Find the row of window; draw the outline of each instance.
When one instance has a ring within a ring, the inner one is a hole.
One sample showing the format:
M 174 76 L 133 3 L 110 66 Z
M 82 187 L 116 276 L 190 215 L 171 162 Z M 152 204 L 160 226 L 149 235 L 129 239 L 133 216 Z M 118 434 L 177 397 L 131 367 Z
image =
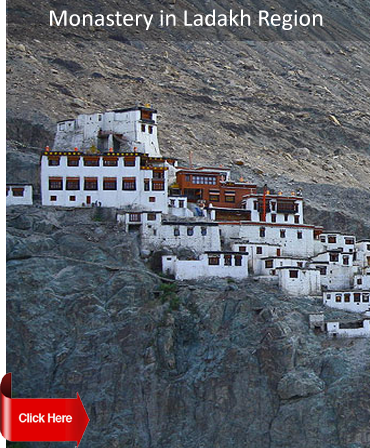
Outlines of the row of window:
M 333 244 L 337 243 L 337 236 L 333 235 L 327 237 L 323 235 L 324 236 L 320 236 L 320 240 L 322 243 L 326 243 L 327 242 L 331 244 Z M 344 241 L 346 245 L 354 245 L 355 243 L 355 239 L 353 238 L 345 238 Z
M 83 183 L 84 190 L 91 191 L 95 191 L 99 189 L 98 186 L 99 185 L 97 177 L 85 177 Z M 49 190 L 55 191 L 58 190 L 63 190 L 63 184 L 64 182 L 62 177 L 49 177 Z M 65 190 L 80 190 L 80 185 L 81 183 L 80 178 L 67 177 L 65 183 Z M 102 186 L 103 190 L 117 190 L 117 178 L 113 177 L 104 177 Z M 122 190 L 134 191 L 137 189 L 136 178 L 132 177 L 133 178 L 122 178 Z M 166 188 L 163 180 L 156 179 L 152 179 L 151 183 L 152 191 L 162 191 Z M 150 179 L 144 179 L 143 187 L 144 191 L 150 191 Z
M 224 262 L 224 266 L 232 266 L 232 259 L 234 256 L 234 265 L 237 266 L 242 266 L 242 256 L 238 255 L 224 254 L 223 256 Z M 208 260 L 208 264 L 213 266 L 220 265 L 220 261 L 221 257 L 216 255 L 209 255 Z
M 261 238 L 267 237 L 266 236 L 266 229 L 265 227 L 261 227 L 259 230 L 259 234 Z M 281 229 L 280 232 L 280 238 L 286 238 L 286 231 L 285 229 Z M 297 234 L 297 239 L 302 239 L 303 237 L 303 232 L 300 230 L 298 230 L 296 236 Z
M 193 236 L 194 234 L 194 227 L 187 227 L 186 232 L 187 236 Z M 181 228 L 177 227 L 175 228 L 174 229 L 174 236 L 176 237 L 180 236 L 180 229 Z M 201 227 L 201 234 L 202 236 L 206 236 L 207 234 L 207 227 Z
M 145 124 L 142 124 L 141 127 L 141 131 L 144 133 L 146 133 L 147 127 Z M 148 132 L 149 134 L 153 134 L 153 126 L 148 126 Z
M 50 198 L 50 202 L 56 202 L 58 201 L 58 197 L 55 195 L 51 195 Z M 70 195 L 68 198 L 69 201 L 71 202 L 75 202 L 76 200 L 76 196 L 74 195 Z M 151 204 L 152 203 L 156 202 L 156 197 L 149 197 L 148 200 Z M 88 200 L 89 201 L 91 200 L 91 196 Z M 89 204 L 90 204 L 90 202 L 86 202 Z
M 97 167 L 101 166 L 100 161 L 102 157 L 83 157 L 83 166 L 88 167 Z M 103 157 L 103 166 L 109 167 L 110 166 L 115 166 L 115 167 L 119 166 L 119 157 Z M 76 156 L 72 156 L 67 158 L 67 166 L 76 167 L 80 166 L 80 157 Z M 128 167 L 135 167 L 136 163 L 136 157 L 125 157 L 123 161 L 123 166 Z M 48 156 L 48 166 L 60 166 L 60 156 Z
M 204 175 L 194 175 L 186 174 L 184 179 L 188 182 L 192 182 L 194 184 L 215 185 L 217 184 L 217 178 L 216 176 Z
M 352 294 L 350 293 L 343 293 L 345 294 L 340 293 L 336 293 L 335 296 L 335 302 L 337 303 L 341 303 L 342 301 L 346 303 L 350 303 L 352 298 L 354 303 L 369 303 L 369 299 L 370 295 L 369 293 L 357 293 L 357 292 Z M 326 296 L 326 300 L 331 300 L 331 294 L 327 294 Z

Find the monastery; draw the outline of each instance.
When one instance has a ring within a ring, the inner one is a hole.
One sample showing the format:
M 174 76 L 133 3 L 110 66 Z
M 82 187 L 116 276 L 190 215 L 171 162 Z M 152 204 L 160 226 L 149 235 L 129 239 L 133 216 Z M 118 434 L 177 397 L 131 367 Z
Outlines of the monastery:
M 252 183 L 232 181 L 230 170 L 220 167 L 181 167 L 176 160 L 160 156 L 157 132 L 157 111 L 149 106 L 144 106 L 85 115 L 58 123 L 53 150 L 47 147 L 41 155 L 41 201 L 43 206 L 76 207 L 111 207 L 117 209 L 117 220 L 126 232 L 134 231 L 140 235 L 142 256 L 147 257 L 154 253 L 162 253 L 162 273 L 183 280 L 217 277 L 221 278 L 244 279 L 250 276 L 263 280 L 277 283 L 284 292 L 293 296 L 307 296 L 320 297 L 325 306 L 364 314 L 363 319 L 352 329 L 339 322 L 325 323 L 329 336 L 370 335 L 370 240 L 357 241 L 355 236 L 323 231 L 322 227 L 306 224 L 304 220 L 303 198 L 300 192 L 271 191 L 267 185 L 260 187 Z M 24 187 L 8 186 L 9 204 L 21 203 L 19 189 Z M 24 199 L 31 203 L 29 189 L 23 189 Z

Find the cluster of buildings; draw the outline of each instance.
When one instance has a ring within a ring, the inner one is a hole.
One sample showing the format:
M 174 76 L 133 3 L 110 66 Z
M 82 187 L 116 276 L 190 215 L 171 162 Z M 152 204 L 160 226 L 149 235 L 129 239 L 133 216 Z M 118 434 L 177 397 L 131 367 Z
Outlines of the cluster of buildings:
M 222 167 L 181 167 L 175 159 L 162 157 L 159 150 L 157 126 L 157 110 L 147 106 L 79 116 L 75 119 L 58 122 L 53 151 L 48 148 L 41 154 L 41 203 L 46 206 L 73 207 L 113 207 L 117 209 L 117 220 L 125 230 L 139 232 L 141 239 L 141 248 L 143 256 L 161 252 L 163 273 L 180 280 L 219 277 L 242 279 L 252 276 L 277 283 L 284 292 L 296 296 L 321 296 L 325 306 L 364 314 L 361 330 L 355 334 L 369 335 L 370 301 L 370 240 L 357 241 L 355 236 L 323 231 L 322 227 L 305 224 L 302 193 L 298 192 L 283 193 L 242 181 L 235 182 L 231 179 L 230 170 Z M 30 186 L 7 186 L 7 204 L 32 203 L 32 191 Z M 327 331 L 332 335 L 348 335 L 339 322 L 327 323 Z

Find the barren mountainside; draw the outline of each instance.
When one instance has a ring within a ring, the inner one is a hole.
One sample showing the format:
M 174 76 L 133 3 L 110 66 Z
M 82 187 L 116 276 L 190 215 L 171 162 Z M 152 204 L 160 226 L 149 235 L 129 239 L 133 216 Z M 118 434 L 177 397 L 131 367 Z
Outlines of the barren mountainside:
M 357 232 L 361 237 L 369 233 L 369 210 L 370 140 L 369 134 L 370 56 L 367 41 L 284 42 L 240 41 L 230 32 L 226 41 L 206 40 L 166 40 L 167 28 L 156 34 L 152 40 L 139 41 L 133 30 L 126 34 L 120 29 L 92 27 L 84 28 L 52 28 L 48 26 L 49 10 L 98 13 L 141 11 L 153 12 L 171 6 L 165 2 L 134 2 L 127 4 L 114 1 L 64 2 L 14 0 L 8 4 L 8 139 L 37 148 L 52 144 L 56 121 L 82 113 L 102 110 L 134 104 L 150 104 L 159 110 L 159 135 L 162 153 L 187 162 L 191 150 L 195 164 L 213 163 L 233 167 L 235 176 L 289 191 L 301 187 L 310 205 L 327 227 Z M 368 3 L 360 1 L 331 2 L 331 10 L 344 17 L 369 17 Z M 170 11 L 199 8 L 202 12 L 213 7 L 223 11 L 230 8 L 229 2 L 212 2 L 205 8 L 200 2 L 179 2 Z M 270 7 L 277 11 L 285 11 L 298 6 L 295 1 L 277 1 Z M 327 1 L 310 2 L 313 10 L 328 11 Z M 23 181 L 10 165 L 11 180 Z M 233 2 L 233 9 L 248 8 L 243 2 Z M 261 1 L 249 4 L 250 9 L 261 7 Z M 348 39 L 353 37 L 349 32 L 343 36 Z

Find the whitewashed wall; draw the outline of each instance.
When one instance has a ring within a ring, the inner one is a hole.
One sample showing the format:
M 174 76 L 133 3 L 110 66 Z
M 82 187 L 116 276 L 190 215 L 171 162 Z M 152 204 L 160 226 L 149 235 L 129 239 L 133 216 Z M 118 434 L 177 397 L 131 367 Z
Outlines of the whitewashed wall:
M 286 267 L 277 269 L 279 278 L 279 287 L 286 293 L 290 295 L 296 296 L 319 295 L 321 290 L 320 283 L 319 273 L 317 270 L 307 269 L 299 269 L 292 267 Z M 298 278 L 290 278 L 290 271 L 298 271 Z
M 370 319 L 366 319 L 362 322 L 362 326 L 358 328 L 345 328 L 345 325 L 342 325 L 342 329 L 340 322 L 327 322 L 326 325 L 327 332 L 330 337 L 350 338 L 363 337 L 370 337 Z
M 328 307 L 355 312 L 362 313 L 370 310 L 370 304 L 369 300 L 370 290 L 366 291 L 354 291 L 338 290 L 336 291 L 328 291 L 323 293 L 323 304 Z M 359 301 L 355 301 L 355 294 L 359 294 Z M 348 296 L 348 302 L 345 301 L 345 294 L 349 295 Z M 340 301 L 338 300 L 340 296 Z
M 14 185 L 8 184 L 10 185 L 6 185 L 7 190 L 6 201 L 6 206 L 17 205 L 33 205 L 33 190 L 32 185 Z M 23 189 L 23 196 L 15 196 L 14 188 L 15 190 Z
M 167 171 L 164 171 L 164 191 L 152 190 L 153 170 L 140 170 L 140 157 L 136 157 L 135 162 L 135 166 L 131 167 L 124 166 L 123 157 L 118 157 L 118 166 L 103 166 L 103 158 L 100 156 L 100 166 L 84 166 L 81 155 L 79 166 L 67 166 L 67 156 L 60 156 L 60 164 L 57 166 L 48 166 L 48 156 L 43 155 L 41 159 L 41 189 L 42 205 L 52 206 L 75 207 L 80 207 L 87 204 L 87 197 L 90 196 L 92 204 L 96 201 L 101 202 L 101 206 L 119 208 L 129 206 L 158 211 L 167 213 L 168 207 L 168 191 Z M 88 190 L 84 190 L 84 177 L 98 177 L 98 190 L 94 191 Z M 128 190 L 122 190 L 122 177 L 136 177 L 136 190 L 132 191 Z M 49 190 L 49 177 L 63 177 L 63 190 Z M 80 190 L 66 190 L 66 177 L 80 177 Z M 103 177 L 117 177 L 117 190 L 103 190 Z M 147 177 L 150 181 L 150 191 L 144 191 L 144 181 Z M 51 201 L 51 196 L 56 196 L 56 201 Z M 150 201 L 151 196 L 155 198 L 155 202 Z M 74 195 L 75 201 L 70 200 Z
M 242 266 L 235 266 L 234 256 L 232 254 L 232 265 L 227 267 L 224 263 L 224 255 L 220 254 L 220 265 L 213 266 L 208 264 L 208 255 L 203 253 L 198 260 L 180 260 L 175 256 L 162 256 L 162 270 L 164 274 L 169 274 L 174 275 L 177 280 L 187 280 L 205 278 L 211 278 L 215 277 L 222 278 L 228 278 L 243 279 L 248 277 L 248 255 L 242 255 Z

